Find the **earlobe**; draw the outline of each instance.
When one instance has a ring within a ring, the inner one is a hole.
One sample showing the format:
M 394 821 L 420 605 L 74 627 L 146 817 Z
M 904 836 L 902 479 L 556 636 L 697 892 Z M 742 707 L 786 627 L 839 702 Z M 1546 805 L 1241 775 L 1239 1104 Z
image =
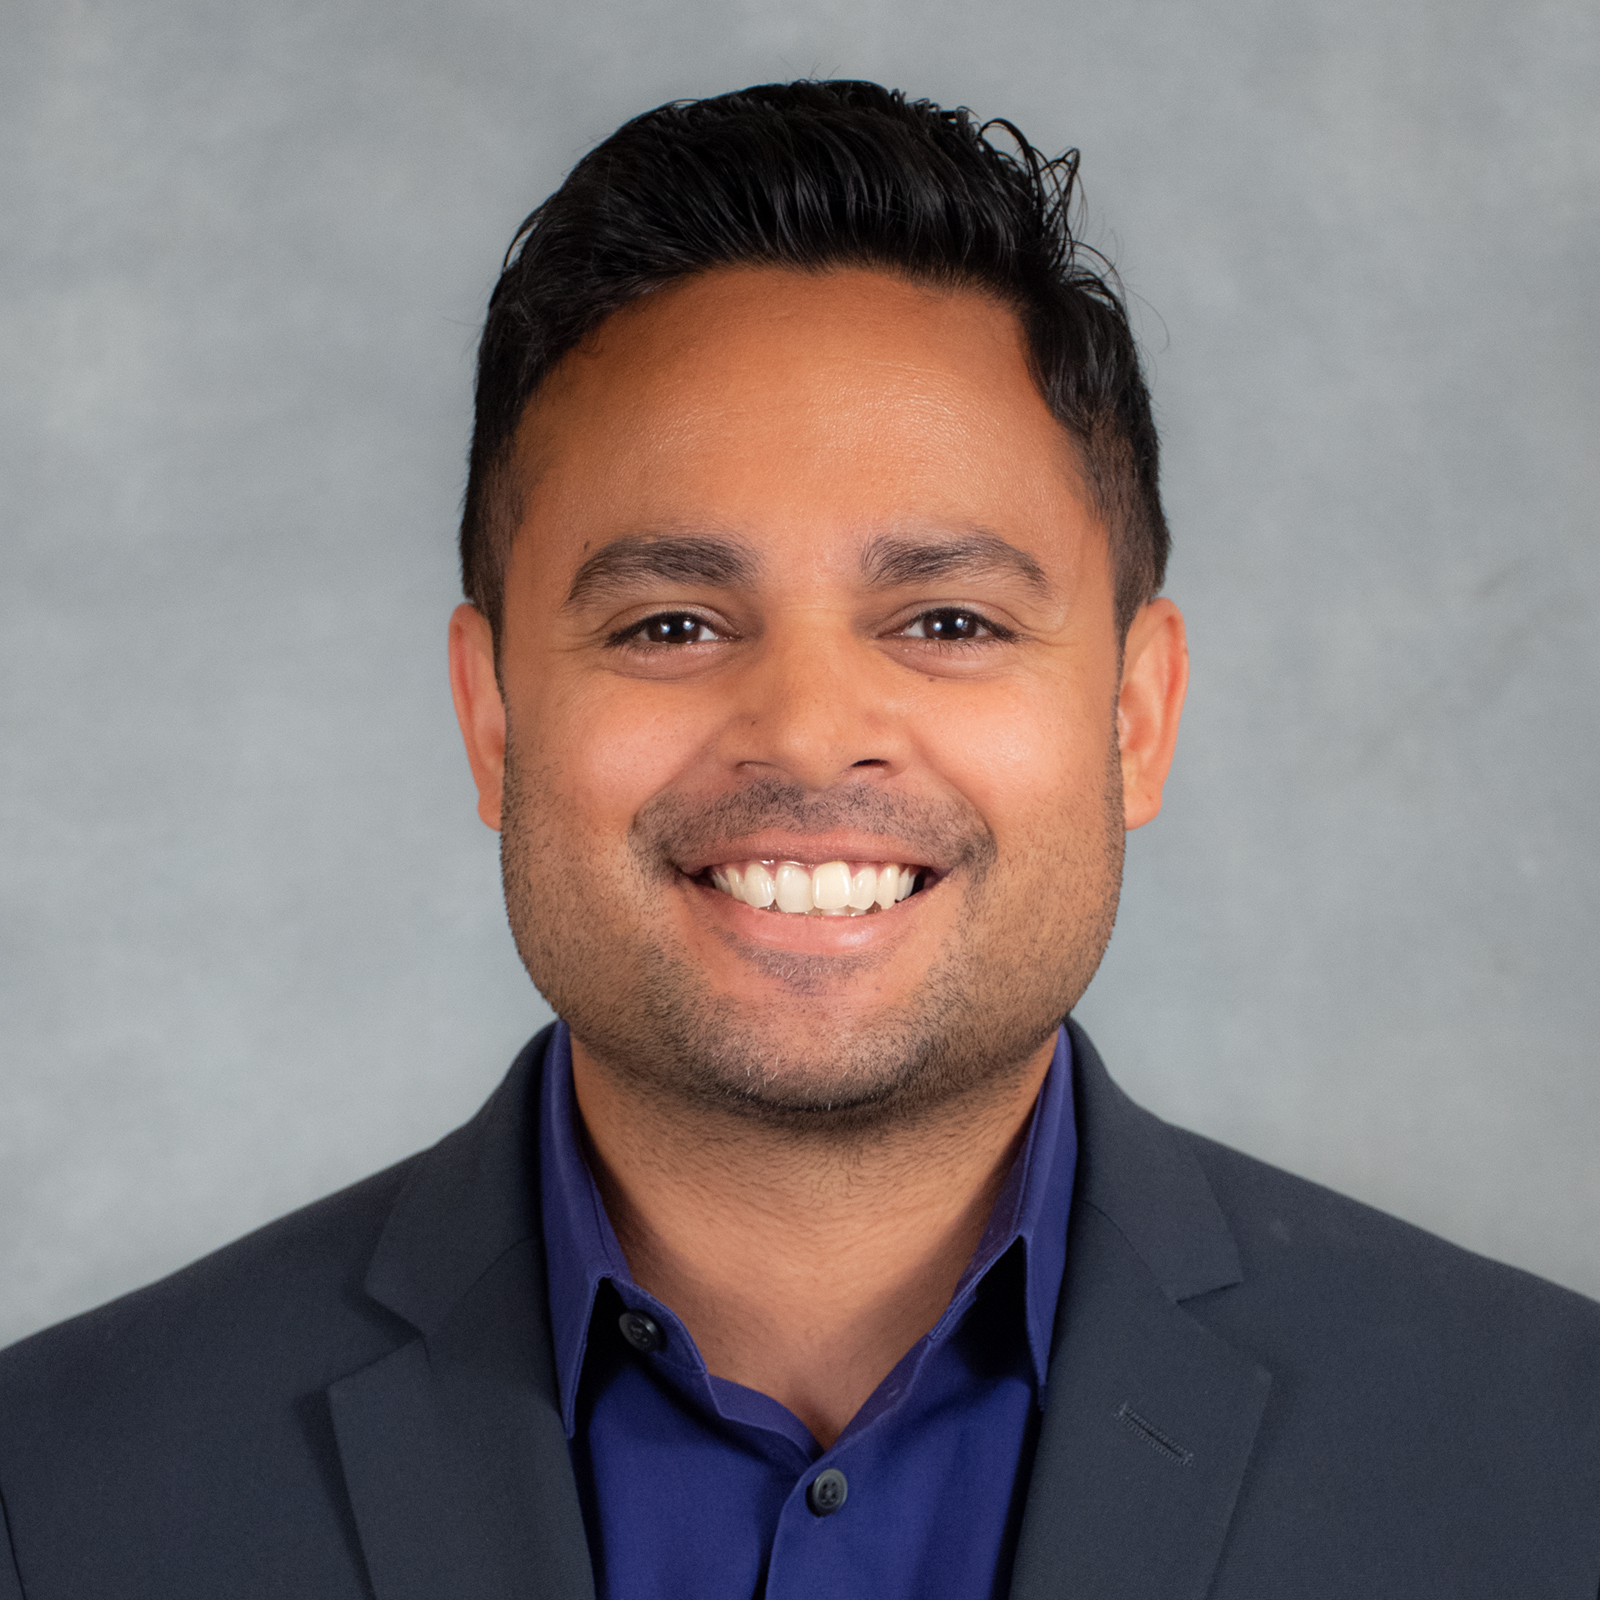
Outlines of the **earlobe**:
M 1182 614 L 1171 600 L 1158 599 L 1144 606 L 1132 621 L 1125 644 L 1122 680 L 1118 699 L 1117 729 L 1123 781 L 1125 828 L 1132 830 L 1153 819 L 1160 811 L 1163 786 L 1173 758 L 1188 676 L 1186 635 Z
M 461 604 L 452 614 L 449 630 L 449 671 L 455 708 L 473 778 L 478 790 L 478 815 L 490 828 L 500 828 L 506 736 L 506 716 L 495 669 L 494 639 L 487 619 L 471 604 Z

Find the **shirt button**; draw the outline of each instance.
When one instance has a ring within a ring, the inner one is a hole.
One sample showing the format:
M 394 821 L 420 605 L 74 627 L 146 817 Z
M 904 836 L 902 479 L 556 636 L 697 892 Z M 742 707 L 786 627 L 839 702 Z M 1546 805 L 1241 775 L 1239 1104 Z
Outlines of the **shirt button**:
M 817 1517 L 826 1517 L 840 1509 L 845 1503 L 848 1492 L 848 1483 L 844 1473 L 834 1468 L 829 1468 L 818 1474 L 808 1487 L 805 1497 L 809 1508 Z
M 665 1345 L 665 1337 L 659 1324 L 647 1314 L 630 1310 L 622 1313 L 618 1320 L 618 1325 L 624 1338 L 637 1352 L 648 1354 L 659 1350 Z

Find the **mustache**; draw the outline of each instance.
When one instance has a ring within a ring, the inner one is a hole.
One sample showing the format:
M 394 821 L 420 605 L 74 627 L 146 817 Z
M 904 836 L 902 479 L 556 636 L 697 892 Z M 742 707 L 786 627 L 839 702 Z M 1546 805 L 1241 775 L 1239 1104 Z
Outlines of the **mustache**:
M 847 783 L 816 792 L 774 776 L 757 776 L 738 788 L 705 799 L 663 791 L 640 808 L 630 828 L 630 843 L 636 856 L 652 863 L 663 877 L 673 873 L 675 860 L 701 853 L 725 841 L 770 829 L 807 834 L 847 829 L 891 835 L 918 847 L 918 859 L 982 872 L 997 854 L 994 837 L 975 809 L 955 797 L 946 800 L 901 794 L 873 783 Z

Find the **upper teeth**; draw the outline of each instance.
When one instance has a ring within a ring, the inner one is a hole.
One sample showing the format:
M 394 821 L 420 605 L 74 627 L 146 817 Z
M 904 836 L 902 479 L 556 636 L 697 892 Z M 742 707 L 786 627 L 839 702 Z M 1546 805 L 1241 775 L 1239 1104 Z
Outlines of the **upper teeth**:
M 792 914 L 831 915 L 861 915 L 879 908 L 887 908 L 910 895 L 917 876 L 912 869 L 893 863 L 850 863 L 835 860 L 811 868 L 795 861 L 755 861 L 714 866 L 708 872 L 716 888 L 758 909 L 769 909 Z

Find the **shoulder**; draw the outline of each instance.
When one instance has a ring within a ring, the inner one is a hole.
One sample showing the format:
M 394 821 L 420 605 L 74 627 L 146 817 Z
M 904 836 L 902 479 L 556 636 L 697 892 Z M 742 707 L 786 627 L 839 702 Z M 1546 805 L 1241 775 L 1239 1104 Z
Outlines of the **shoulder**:
M 1600 1554 L 1600 1305 L 1155 1117 L 1121 1095 L 1084 1039 L 1080 1079 L 1082 1184 L 1075 1190 L 1078 1301 L 1064 1305 L 1064 1325 L 1138 1283 L 1137 1312 L 1183 1340 L 1151 1346 L 1127 1385 L 1143 1384 L 1175 1419 L 1227 1390 L 1216 1373 L 1230 1374 L 1261 1406 L 1238 1483 L 1215 1594 L 1594 1594 Z M 1126 1316 L 1092 1354 L 1102 1365 L 1128 1359 L 1123 1347 L 1141 1324 Z M 1200 1363 L 1198 1379 L 1171 1353 Z
M 1600 1565 L 1600 1305 L 1162 1120 L 1134 1104 L 1111 1081 L 1082 1031 L 1074 1034 L 1081 1160 L 1067 1270 L 1079 1297 L 1064 1306 L 1064 1323 L 1124 1296 L 1131 1307 L 1186 1336 L 1172 1347 L 1254 1383 L 1262 1405 L 1229 1534 L 1226 1593 L 1344 1593 L 1332 1576 L 1367 1573 L 1349 1592 L 1589 1594 Z M 1152 1348 L 1140 1382 L 1168 1383 L 1164 1404 L 1176 1415 L 1198 1398 L 1165 1347 Z M 1126 1315 L 1092 1355 L 1111 1361 L 1137 1323 Z
M 1285 1526 L 1296 1513 L 1291 1496 L 1315 1478 L 1350 1528 L 1388 1529 L 1385 1495 L 1395 1495 L 1417 1518 L 1457 1528 L 1463 1551 L 1492 1529 L 1543 1530 L 1547 1558 L 1568 1545 L 1594 1555 L 1600 1462 L 1600 1304 L 1517 1269 L 1484 1258 L 1391 1216 L 1193 1134 L 1181 1133 L 1211 1185 L 1239 1250 L 1242 1278 L 1235 1286 L 1185 1302 L 1183 1310 L 1271 1372 L 1273 1393 L 1259 1447 L 1266 1473 L 1254 1480 L 1269 1525 Z M 1476 1508 L 1481 1526 L 1459 1526 L 1466 1508 Z
M 325 1487 L 338 1479 L 337 1450 L 322 1393 L 332 1381 L 391 1352 L 407 1336 L 402 1322 L 361 1294 L 362 1271 L 412 1165 L 409 1161 L 263 1228 L 170 1277 L 0 1351 L 0 1496 L 21 1570 L 49 1593 L 118 1597 L 257 1592 L 262 1570 L 289 1576 L 291 1592 L 355 1595 L 360 1590 L 338 1501 Z M 0 1593 L 4 1593 L 4 1539 L 0 1536 Z
M 432 1147 L 276 1221 L 157 1282 L 0 1352 L 0 1448 L 15 1435 L 16 1417 L 55 1393 L 76 1412 L 125 1406 L 136 1393 L 160 1396 L 163 1383 L 202 1391 L 213 1379 L 247 1387 L 331 1381 L 408 1337 L 406 1293 L 372 1294 L 374 1265 L 386 1259 L 448 1281 L 481 1270 L 480 1258 L 529 1230 L 524 1162 L 530 1157 L 528 1092 L 551 1030 L 533 1038 L 479 1112 Z
M 77 1600 L 282 1593 L 354 1596 L 370 1592 L 361 1574 L 330 1394 L 340 1384 L 420 1342 L 537 1226 L 527 1175 L 530 1083 L 536 1080 L 545 1034 L 529 1045 L 479 1113 L 432 1148 L 253 1233 L 155 1284 L 0 1351 L 0 1507 L 31 1594 L 70 1594 Z M 0 1537 L 0 1595 L 4 1595 L 4 1539 Z
M 1134 1103 L 1112 1082 L 1087 1036 L 1073 1027 L 1081 1174 L 1073 1196 L 1110 1220 L 1172 1299 L 1203 1320 L 1235 1328 L 1245 1345 L 1281 1346 L 1286 1359 L 1337 1370 L 1341 1350 L 1398 1370 L 1412 1356 L 1431 1359 L 1436 1374 L 1476 1377 L 1503 1363 L 1502 1386 L 1520 1372 L 1539 1382 L 1581 1387 L 1590 1412 L 1600 1403 L 1600 1303 L 1465 1250 L 1415 1226 L 1164 1120 Z
M 1252 1314 L 1332 1330 L 1364 1325 L 1393 1339 L 1408 1329 L 1485 1362 L 1536 1355 L 1545 1377 L 1569 1368 L 1573 1378 L 1600 1379 L 1600 1303 L 1527 1273 L 1458 1247 L 1427 1231 L 1194 1133 L 1173 1130 L 1198 1160 L 1240 1252 L 1243 1280 L 1232 1297 Z
M 337 1364 L 340 1356 L 328 1348 L 370 1343 L 374 1308 L 361 1291 L 361 1277 L 384 1222 L 416 1159 L 412 1158 L 318 1202 L 285 1216 L 168 1277 L 0 1351 L 0 1414 L 8 1443 L 15 1440 L 21 1415 L 37 1410 L 92 1412 L 158 1388 L 164 1372 L 189 1387 L 204 1387 L 208 1376 L 225 1367 L 231 1384 L 242 1372 Z

